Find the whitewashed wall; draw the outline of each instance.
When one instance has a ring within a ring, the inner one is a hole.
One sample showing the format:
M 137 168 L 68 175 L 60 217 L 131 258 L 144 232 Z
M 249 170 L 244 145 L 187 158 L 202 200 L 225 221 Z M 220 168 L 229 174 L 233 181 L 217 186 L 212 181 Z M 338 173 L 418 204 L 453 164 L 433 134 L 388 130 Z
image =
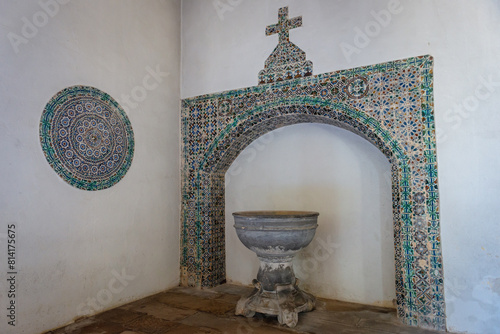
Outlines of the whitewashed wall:
M 449 330 L 474 333 L 496 333 L 500 327 L 500 230 L 496 206 L 500 194 L 499 155 L 498 106 L 500 102 L 500 2 L 491 0 L 473 1 L 419 1 L 239 0 L 184 0 L 182 30 L 182 97 L 186 97 L 255 85 L 258 72 L 277 43 L 277 36 L 264 37 L 265 25 L 276 23 L 278 8 L 288 5 L 291 17 L 303 15 L 303 27 L 290 32 L 290 40 L 306 51 L 308 58 L 313 61 L 316 74 L 431 53 L 435 60 L 435 103 L 439 178 L 447 321 Z M 252 254 L 240 245 L 232 230 L 231 212 L 242 209 L 281 208 L 314 209 L 320 212 L 320 238 L 330 236 L 337 247 L 328 260 L 307 278 L 310 290 L 321 295 L 369 303 L 379 302 L 373 287 L 383 288 L 382 302 L 387 302 L 394 290 L 387 287 L 394 282 L 387 270 L 359 264 L 375 253 L 383 269 L 391 262 L 387 221 L 390 216 L 390 190 L 384 180 L 389 164 L 375 149 L 350 133 L 318 125 L 298 125 L 274 134 L 264 144 L 256 142 L 239 156 L 228 173 L 230 181 L 226 189 L 227 263 L 228 278 L 247 284 L 258 266 Z M 349 185 L 353 200 L 347 203 L 340 189 Z M 367 249 L 359 250 L 351 240 L 361 241 Z M 316 244 L 307 251 L 314 255 Z M 359 228 L 370 229 L 360 234 Z M 343 284 L 349 276 L 352 282 Z
M 38 333 L 63 325 L 84 314 L 95 313 L 154 293 L 178 284 L 179 270 L 179 117 L 180 1 L 99 0 L 85 1 L 40 0 L 36 1 L 1 1 L 0 8 L 0 155 L 1 190 L 0 195 L 0 333 Z M 53 95 L 63 88 L 77 84 L 95 86 L 123 103 L 133 128 L 136 146 L 132 165 L 124 179 L 109 189 L 93 192 L 80 190 L 67 184 L 52 169 L 46 161 L 39 142 L 39 121 L 45 105 Z M 15 224 L 17 233 L 17 260 L 16 327 L 7 325 L 7 257 L 6 234 L 8 224 Z M 158 86 L 141 95 L 144 77 L 151 71 L 158 73 L 155 80 L 148 79 L 149 87 Z M 129 103 L 125 95 L 131 95 Z
M 391 178 L 389 162 L 377 148 L 355 134 L 329 125 L 311 124 L 299 124 L 276 130 L 258 139 L 241 153 L 226 174 L 226 209 L 227 267 L 229 280 L 248 284 L 256 275 L 259 263 L 254 253 L 244 247 L 236 236 L 231 215 L 234 211 L 269 209 L 308 210 L 320 212 L 317 233 L 311 245 L 298 255 L 293 266 L 302 287 L 318 296 L 363 303 L 393 307 L 392 301 L 395 297 L 394 270 L 394 243 L 392 221 Z

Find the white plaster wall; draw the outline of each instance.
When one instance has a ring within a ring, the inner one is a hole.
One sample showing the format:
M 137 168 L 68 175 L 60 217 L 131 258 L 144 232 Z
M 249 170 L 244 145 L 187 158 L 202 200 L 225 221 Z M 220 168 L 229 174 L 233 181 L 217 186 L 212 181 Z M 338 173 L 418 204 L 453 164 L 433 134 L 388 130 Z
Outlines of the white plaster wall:
M 0 204 L 0 333 L 38 333 L 66 324 L 83 313 L 95 313 L 154 293 L 178 284 L 179 270 L 179 117 L 180 1 L 99 0 L 85 1 L 61 1 L 58 7 L 50 0 L 35 1 L 2 1 L 0 5 L 0 124 L 0 175 L 1 181 Z M 122 102 L 133 127 L 136 145 L 133 162 L 125 178 L 109 189 L 93 192 L 79 190 L 64 182 L 47 163 L 39 142 L 39 121 L 45 105 L 53 95 L 62 89 L 76 84 L 96 86 Z M 16 327 L 7 325 L 7 255 L 6 236 L 8 224 L 15 224 L 17 233 L 17 262 Z M 23 37 L 24 18 L 32 23 L 34 15 L 39 26 L 36 33 L 28 31 L 26 43 L 18 45 L 17 54 L 8 38 L 10 32 Z M 149 69 L 169 74 L 158 75 L 157 88 L 147 91 L 147 97 L 138 94 Z M 128 108 L 124 96 L 135 92 L 136 98 Z M 52 7 L 43 10 L 42 3 L 53 3 Z
M 395 286 L 394 243 L 392 221 L 391 178 L 389 162 L 377 148 L 351 132 L 328 125 L 312 124 L 300 124 L 278 129 L 256 140 L 240 154 L 226 174 L 226 209 L 227 275 L 229 280 L 250 285 L 258 270 L 259 262 L 254 253 L 244 247 L 238 239 L 233 226 L 232 212 L 248 210 L 274 209 L 293 210 L 310 210 L 319 212 L 318 227 L 314 241 L 295 258 L 294 268 L 303 288 L 319 297 L 393 307 L 392 301 L 395 297 Z
M 184 0 L 182 31 L 182 98 L 257 84 L 257 74 L 278 41 L 276 36 L 264 37 L 265 26 L 277 22 L 277 9 L 288 4 L 291 17 L 303 15 L 303 27 L 290 32 L 290 40 L 306 51 L 308 58 L 313 61 L 316 74 L 431 53 L 435 59 L 435 103 L 441 206 L 441 215 L 447 323 L 449 330 L 473 333 L 497 333 L 500 326 L 500 228 L 496 206 L 500 196 L 499 155 L 498 106 L 500 102 L 500 38 L 500 3 L 494 0 L 466 1 L 398 1 L 256 0 Z M 347 160 L 355 166 L 369 159 L 374 166 L 372 170 L 365 169 L 363 173 L 384 173 L 386 162 L 375 154 L 360 155 L 369 149 L 357 140 L 338 131 L 310 125 L 283 130 L 251 163 L 244 165 L 242 172 L 231 180 L 226 191 L 232 194 L 227 200 L 228 213 L 239 205 L 251 209 L 261 206 L 260 197 L 279 199 L 267 204 L 269 208 L 284 205 L 281 190 L 297 196 L 291 189 L 307 189 L 304 170 L 287 167 L 286 157 L 318 155 L 322 152 L 335 152 L 321 158 L 316 167 L 335 166 L 335 162 Z M 301 192 L 302 199 L 285 203 L 312 203 L 307 207 L 322 212 L 322 217 L 334 219 L 341 205 L 312 201 L 317 189 L 312 182 L 309 192 Z M 227 255 L 241 253 L 242 259 L 250 258 L 250 254 L 237 249 L 237 242 L 229 237 Z M 368 184 L 369 190 L 354 189 L 355 194 L 384 192 L 383 182 Z M 245 270 L 241 260 L 238 264 L 228 262 L 229 277 L 239 271 L 254 272 L 255 268 Z M 392 9 L 391 18 L 379 24 L 372 13 Z M 336 189 L 334 180 L 325 178 L 322 188 Z M 269 172 L 255 173 L 260 163 L 265 163 Z M 346 172 L 345 178 L 361 175 L 351 170 Z M 317 272 L 325 276 L 330 268 L 320 267 Z M 372 29 L 364 40 L 358 32 Z M 377 220 L 383 223 L 385 215 L 381 212 Z M 236 161 L 246 162 L 243 153 Z M 363 219 L 358 217 L 355 224 L 363 224 Z M 232 225 L 227 215 L 227 229 Z M 374 237 L 369 243 L 375 245 Z

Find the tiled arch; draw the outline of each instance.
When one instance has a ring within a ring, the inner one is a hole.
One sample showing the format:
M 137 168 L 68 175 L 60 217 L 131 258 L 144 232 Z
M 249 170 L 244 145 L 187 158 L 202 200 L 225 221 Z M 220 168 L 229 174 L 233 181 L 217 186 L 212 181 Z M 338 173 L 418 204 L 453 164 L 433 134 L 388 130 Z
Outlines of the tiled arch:
M 182 152 L 181 283 L 185 285 L 208 287 L 220 284 L 225 280 L 225 242 L 224 177 L 226 171 L 239 153 L 255 139 L 276 128 L 297 123 L 325 123 L 347 129 L 367 139 L 385 154 L 392 166 L 392 189 L 395 243 L 396 287 L 399 316 L 406 324 L 444 330 L 445 324 L 441 250 L 439 224 L 439 209 L 432 86 L 432 59 L 429 55 L 387 63 L 284 81 L 185 99 L 182 105 Z

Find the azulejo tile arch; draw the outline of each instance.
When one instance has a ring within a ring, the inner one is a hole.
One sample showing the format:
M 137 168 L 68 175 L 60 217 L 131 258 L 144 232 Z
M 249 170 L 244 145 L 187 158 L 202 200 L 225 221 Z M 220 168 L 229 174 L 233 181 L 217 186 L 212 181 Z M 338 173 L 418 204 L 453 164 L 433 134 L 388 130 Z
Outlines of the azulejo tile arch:
M 185 285 L 207 287 L 217 285 L 225 281 L 225 218 L 224 181 L 225 173 L 238 154 L 255 139 L 279 127 L 305 122 L 329 124 L 347 129 L 363 137 L 381 150 L 391 163 L 397 299 L 398 315 L 406 324 L 441 330 L 446 330 L 445 317 L 442 258 L 440 239 L 439 204 L 433 100 L 433 58 L 427 55 L 369 66 L 312 76 L 312 62 L 307 60 L 304 51 L 289 41 L 289 29 L 301 27 L 302 17 L 288 18 L 288 7 L 279 9 L 278 23 L 267 27 L 266 35 L 279 34 L 278 45 L 266 60 L 264 69 L 260 72 L 258 86 L 195 97 L 182 101 L 182 180 L 181 283 Z
M 224 176 L 231 163 L 246 146 L 260 136 L 279 127 L 306 122 L 326 123 L 347 129 L 370 141 L 386 155 L 392 166 L 393 211 L 395 240 L 396 286 L 399 317 L 407 324 L 445 330 L 443 275 L 439 219 L 439 203 L 433 104 L 433 59 L 428 55 L 313 76 L 308 76 L 182 100 L 182 185 L 181 280 L 184 285 L 208 287 L 217 285 L 225 281 L 225 243 Z

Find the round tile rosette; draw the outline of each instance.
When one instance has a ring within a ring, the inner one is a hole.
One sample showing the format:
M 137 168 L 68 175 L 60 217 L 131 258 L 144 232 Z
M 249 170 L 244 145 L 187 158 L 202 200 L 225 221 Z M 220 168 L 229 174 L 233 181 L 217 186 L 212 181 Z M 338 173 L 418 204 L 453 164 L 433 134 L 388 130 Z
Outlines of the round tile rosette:
M 72 86 L 57 93 L 46 105 L 41 118 L 40 127 L 40 137 L 41 145 L 47 160 L 54 170 L 68 183 L 78 188 L 86 190 L 99 190 L 109 188 L 122 179 L 130 167 L 133 158 L 134 148 L 134 139 L 132 127 L 128 118 L 122 108 L 111 96 L 95 88 L 87 86 Z

